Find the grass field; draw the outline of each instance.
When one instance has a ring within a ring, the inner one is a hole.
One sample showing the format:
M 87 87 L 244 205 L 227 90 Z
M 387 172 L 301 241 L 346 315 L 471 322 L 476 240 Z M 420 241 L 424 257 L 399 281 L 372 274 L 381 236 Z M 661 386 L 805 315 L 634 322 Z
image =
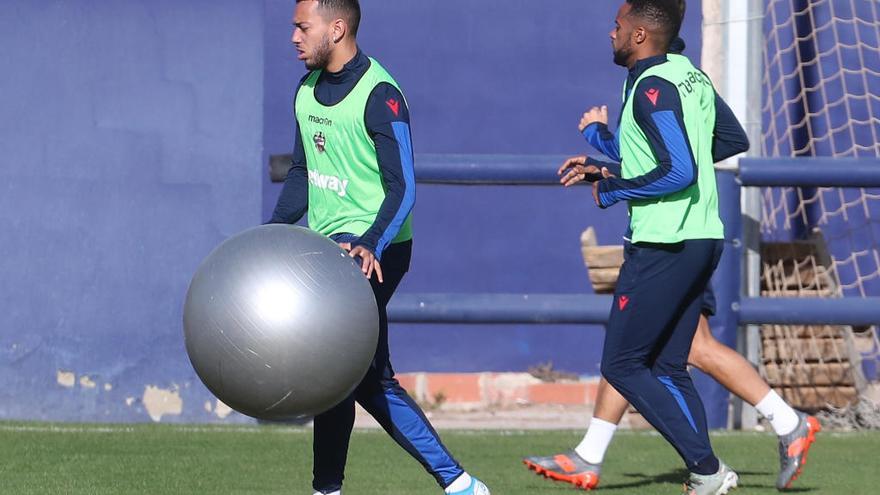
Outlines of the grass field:
M 212 494 L 310 494 L 311 429 L 271 427 L 219 427 L 147 425 L 123 426 L 54 425 L 30 423 L 0 423 L 0 494 Z M 527 471 L 519 462 L 522 455 L 552 453 L 576 444 L 581 433 L 568 431 L 528 432 L 445 431 L 440 434 L 467 469 L 485 480 L 495 495 L 577 493 L 568 486 L 544 480 Z M 876 482 L 880 433 L 835 434 L 823 432 L 811 453 L 807 470 L 792 491 L 798 493 L 862 495 L 880 492 Z M 656 434 L 623 432 L 617 437 L 605 463 L 600 494 L 679 494 L 684 473 L 677 455 Z M 442 493 L 416 463 L 380 431 L 357 431 L 353 437 L 346 480 L 346 495 L 401 495 Z M 774 488 L 777 463 L 775 438 L 768 434 L 721 434 L 712 437 L 717 452 L 741 474 L 741 494 L 777 493 Z

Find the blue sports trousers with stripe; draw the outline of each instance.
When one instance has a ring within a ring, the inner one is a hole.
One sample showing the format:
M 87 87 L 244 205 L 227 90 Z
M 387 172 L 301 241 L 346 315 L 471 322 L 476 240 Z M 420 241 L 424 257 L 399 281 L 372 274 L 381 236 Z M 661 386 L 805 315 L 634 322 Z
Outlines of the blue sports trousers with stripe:
M 626 245 L 625 261 L 621 269 L 605 339 L 601 369 L 603 376 L 674 446 L 690 470 L 699 474 L 715 474 L 719 464 L 710 445 L 704 408 L 687 370 L 687 360 L 703 304 L 704 293 L 723 250 L 723 240 L 699 239 L 670 244 L 640 243 Z
M 341 489 L 349 444 L 355 416 L 355 401 L 371 414 L 388 434 L 429 472 L 444 489 L 464 472 L 459 464 L 448 451 L 419 407 L 399 384 L 395 378 L 389 355 L 386 306 L 409 267 L 412 247 L 412 240 L 389 245 L 382 257 L 382 267 L 384 283 L 380 284 L 374 274 L 370 282 L 378 305 L 380 321 L 380 331 L 376 353 L 367 374 L 352 394 L 338 405 L 315 418 L 313 452 L 314 456 L 313 475 L 313 487 L 317 492 L 330 493 Z M 337 242 L 352 242 L 353 236 L 333 236 Z

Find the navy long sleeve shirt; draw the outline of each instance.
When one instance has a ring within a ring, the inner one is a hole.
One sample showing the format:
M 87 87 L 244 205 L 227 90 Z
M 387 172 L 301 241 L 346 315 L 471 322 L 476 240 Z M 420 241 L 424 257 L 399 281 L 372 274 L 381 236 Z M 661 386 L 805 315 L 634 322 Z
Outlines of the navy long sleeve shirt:
M 716 93 L 715 103 L 716 113 L 716 119 L 713 134 L 713 142 L 712 153 L 714 162 L 719 162 L 743 152 L 748 151 L 750 145 L 747 135 L 733 112 L 723 99 Z M 619 176 L 621 167 L 619 161 L 605 161 L 588 156 L 586 164 L 607 168 L 615 175 Z M 590 143 L 599 137 L 588 136 L 588 134 L 600 134 L 605 135 L 610 134 L 607 125 L 599 123 L 593 123 L 588 126 L 590 131 L 585 130 L 585 136 Z M 614 136 L 613 149 L 613 157 L 603 153 L 609 158 L 619 160 L 616 136 Z M 605 137 L 606 144 L 611 142 Z
M 632 86 L 645 70 L 666 60 L 666 55 L 640 60 L 628 73 L 626 92 L 634 99 L 633 106 L 634 118 L 645 134 L 658 162 L 658 167 L 645 175 L 629 179 L 612 178 L 600 183 L 600 200 L 604 208 L 622 200 L 663 196 L 685 188 L 697 180 L 697 169 L 685 129 L 681 104 L 676 87 L 669 82 L 657 77 L 649 77 L 642 80 L 634 91 Z M 750 146 L 746 134 L 730 109 L 716 92 L 716 119 L 713 131 L 713 160 L 717 162 L 747 150 Z M 616 162 L 620 159 L 618 137 L 609 131 L 607 125 L 600 123 L 593 123 L 584 130 L 584 136 L 592 146 Z M 608 168 L 615 175 L 620 175 L 620 164 L 592 159 L 587 163 Z M 649 90 L 656 98 L 648 98 L 646 94 Z
M 382 83 L 374 88 L 368 99 L 364 117 L 366 128 L 375 145 L 378 163 L 385 191 L 385 196 L 374 222 L 364 234 L 353 241 L 352 245 L 360 245 L 370 250 L 379 258 L 389 240 L 395 237 L 401 225 L 394 218 L 406 217 L 413 207 L 415 198 L 414 166 L 411 141 L 409 111 L 403 96 L 392 84 Z M 301 219 L 308 209 L 308 176 L 306 159 L 301 132 L 296 128 L 292 165 L 269 223 L 295 223 Z M 370 60 L 360 49 L 356 56 L 337 73 L 323 71 L 315 86 L 315 96 L 320 103 L 330 106 L 341 102 L 351 91 L 370 66 Z

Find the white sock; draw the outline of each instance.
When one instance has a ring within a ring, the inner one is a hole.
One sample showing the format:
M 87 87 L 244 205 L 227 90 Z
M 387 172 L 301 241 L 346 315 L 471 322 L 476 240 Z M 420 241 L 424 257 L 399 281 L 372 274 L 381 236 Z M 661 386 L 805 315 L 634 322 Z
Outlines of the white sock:
M 324 494 L 320 492 L 315 492 L 315 494 L 313 495 L 341 495 L 341 490 L 337 490 L 339 491 L 335 491 L 328 494 Z
M 445 493 L 449 494 L 452 493 L 462 491 L 470 487 L 472 481 L 472 477 L 466 472 L 461 475 L 451 484 L 445 489 Z
M 605 454 L 617 429 L 617 425 L 595 417 L 593 417 L 590 422 L 587 432 L 582 440 L 575 450 L 578 455 L 589 463 L 596 464 L 602 463 Z
M 780 436 L 788 434 L 795 430 L 799 422 L 799 418 L 795 412 L 775 391 L 771 390 L 755 407 L 759 413 L 769 421 L 776 434 Z

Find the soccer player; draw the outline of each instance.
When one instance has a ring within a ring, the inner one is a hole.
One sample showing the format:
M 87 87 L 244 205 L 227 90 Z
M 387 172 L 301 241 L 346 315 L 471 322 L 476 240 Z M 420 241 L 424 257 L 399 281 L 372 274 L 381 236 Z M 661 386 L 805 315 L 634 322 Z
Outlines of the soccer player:
M 688 363 L 707 373 L 733 393 L 755 407 L 769 422 L 779 438 L 780 470 L 776 485 L 781 490 L 788 488 L 797 477 L 806 461 L 808 451 L 820 427 L 816 419 L 793 409 L 763 380 L 751 364 L 740 355 L 714 338 L 709 327 L 708 317 L 715 314 L 715 300 L 710 285 L 703 296 L 700 319 L 688 358 Z M 552 479 L 568 482 L 586 489 L 598 487 L 601 468 L 604 456 L 627 406 L 626 400 L 603 378 L 599 385 L 593 416 L 585 436 L 573 451 L 546 457 L 535 456 L 524 459 L 525 464 L 531 469 Z M 712 152 L 714 161 L 721 161 L 748 149 L 747 136 L 726 103 L 716 93 L 715 98 L 716 116 Z M 595 181 L 604 176 L 620 176 L 620 163 L 604 162 L 583 156 L 569 158 L 560 168 L 561 182 L 567 187 L 583 181 Z M 603 107 L 590 109 L 582 118 L 579 128 L 589 142 L 608 156 L 619 159 L 619 150 L 615 137 L 607 128 L 607 109 Z M 679 37 L 670 46 L 670 58 L 684 51 L 684 43 Z M 660 143 L 654 143 L 652 147 L 660 147 Z
M 719 218 L 712 154 L 713 131 L 715 123 L 715 94 L 710 81 L 683 57 L 667 57 L 667 52 L 681 25 L 681 16 L 676 0 L 627 0 L 620 6 L 611 35 L 615 63 L 629 68 L 628 90 L 618 129 L 622 177 L 606 177 L 593 183 L 593 199 L 601 209 L 623 200 L 629 201 L 631 240 L 620 273 L 606 333 L 601 370 L 608 382 L 636 407 L 678 452 L 691 474 L 685 486 L 689 495 L 724 494 L 737 485 L 738 475 L 715 456 L 709 440 L 705 411 L 685 366 L 699 318 L 703 294 L 723 248 L 723 227 Z
M 383 67 L 358 49 L 356 37 L 361 14 L 358 0 L 296 0 L 292 42 L 309 72 L 302 80 L 295 96 L 295 113 L 298 126 L 293 162 L 271 220 L 275 223 L 295 223 L 307 212 L 310 228 L 331 237 L 359 261 L 373 288 L 380 314 L 380 334 L 376 354 L 366 376 L 348 399 L 314 419 L 314 453 L 313 488 L 317 494 L 340 494 L 357 401 L 370 413 L 394 440 L 425 467 L 447 494 L 489 495 L 486 485 L 464 471 L 446 448 L 418 406 L 397 382 L 389 357 L 386 306 L 409 266 L 412 246 L 411 211 L 416 197 L 408 107 L 398 85 Z

